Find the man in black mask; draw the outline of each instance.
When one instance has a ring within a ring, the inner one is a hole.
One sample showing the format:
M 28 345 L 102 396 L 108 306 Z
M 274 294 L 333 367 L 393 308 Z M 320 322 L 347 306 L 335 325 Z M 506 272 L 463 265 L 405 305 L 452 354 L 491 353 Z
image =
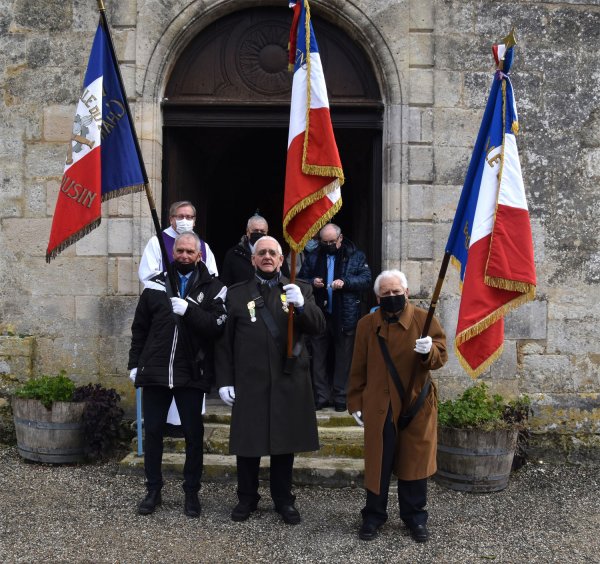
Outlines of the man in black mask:
M 339 227 L 329 222 L 319 232 L 320 241 L 318 251 L 312 252 L 306 257 L 298 276 L 312 284 L 317 305 L 322 309 L 326 319 L 326 333 L 311 338 L 313 358 L 313 374 L 316 410 L 320 410 L 333 403 L 335 411 L 342 412 L 346 410 L 346 387 L 353 347 L 355 330 L 361 311 L 361 295 L 371 287 L 371 273 L 364 254 L 348 239 L 343 236 Z M 333 351 L 333 374 L 328 374 L 328 352 Z
M 229 287 L 226 303 L 228 318 L 224 335 L 218 340 L 215 350 L 215 364 L 220 397 L 232 409 L 229 451 L 237 457 L 237 493 L 239 502 L 230 514 L 233 521 L 245 521 L 257 509 L 260 457 L 270 455 L 270 493 L 276 509 L 285 523 L 293 525 L 300 522 L 301 516 L 295 505 L 295 497 L 292 493 L 292 474 L 295 453 L 317 450 L 319 446 L 309 366 L 309 357 L 305 344 L 305 336 L 321 333 L 325 324 L 322 313 L 315 303 L 310 286 L 302 281 L 294 285 L 280 273 L 283 260 L 281 245 L 273 237 L 263 236 L 256 244 L 252 259 L 255 270 L 254 278 Z M 286 359 L 287 351 L 289 309 L 293 303 L 293 363 Z
M 268 224 L 265 218 L 257 214 L 255 214 L 248 219 L 246 230 L 239 243 L 228 250 L 225 256 L 220 276 L 223 283 L 227 286 L 253 278 L 254 274 L 254 267 L 251 259 L 257 241 L 263 236 L 268 234 Z M 289 270 L 285 261 L 281 268 L 284 275 L 289 276 Z
M 365 485 L 367 497 L 362 513 L 363 522 L 359 532 L 359 538 L 367 541 L 375 539 L 379 529 L 387 520 L 388 491 L 392 472 L 397 476 L 400 516 L 416 542 L 426 542 L 430 536 L 427 527 L 427 478 L 436 472 L 437 425 L 437 394 L 429 372 L 443 366 L 447 360 L 445 336 L 439 322 L 433 317 L 428 336 L 420 338 L 428 312 L 411 304 L 408 300 L 408 285 L 405 275 L 396 269 L 381 272 L 375 281 L 374 289 L 380 308 L 360 320 L 357 326 L 355 344 L 348 386 L 348 409 L 360 426 L 364 426 Z
M 213 370 L 211 370 L 214 340 L 223 332 L 226 316 L 224 304 L 226 289 L 220 281 L 212 276 L 201 259 L 201 241 L 194 232 L 186 232 L 176 237 L 173 249 L 174 262 L 169 267 L 177 287 L 173 289 L 166 273 L 157 274 L 148 281 L 138 303 L 132 327 L 132 337 L 128 367 L 136 387 L 143 387 L 143 402 L 145 437 L 144 465 L 146 477 L 147 494 L 138 507 L 138 514 L 145 515 L 152 513 L 161 502 L 162 477 L 161 468 L 165 422 L 169 406 L 174 397 L 181 420 L 186 446 L 183 487 L 185 494 L 184 513 L 190 517 L 198 517 L 200 513 L 198 494 L 203 464 L 203 424 L 201 412 L 204 394 L 210 391 Z

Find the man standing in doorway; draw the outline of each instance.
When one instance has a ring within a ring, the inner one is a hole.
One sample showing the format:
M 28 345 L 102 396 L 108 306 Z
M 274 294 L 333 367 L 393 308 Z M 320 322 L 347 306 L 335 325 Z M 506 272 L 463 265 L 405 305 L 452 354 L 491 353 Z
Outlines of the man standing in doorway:
M 308 255 L 297 277 L 311 282 L 314 289 L 316 303 L 324 311 L 326 322 L 326 333 L 311 337 L 316 410 L 319 410 L 333 403 L 336 412 L 346 411 L 346 386 L 353 349 L 355 330 L 361 311 L 361 294 L 371 287 L 371 272 L 364 253 L 356 248 L 352 242 L 344 238 L 339 227 L 330 222 L 321 229 L 319 250 Z M 331 386 L 328 374 L 327 356 L 331 349 L 334 355 L 333 381 Z
M 244 521 L 257 509 L 260 457 L 270 455 L 270 493 L 276 509 L 286 524 L 297 524 L 301 520 L 292 491 L 292 474 L 295 453 L 318 450 L 319 446 L 309 366 L 309 357 L 305 344 L 305 336 L 322 333 L 325 324 L 322 313 L 315 304 L 310 286 L 302 282 L 293 285 L 280 272 L 283 259 L 281 246 L 273 237 L 265 236 L 257 241 L 252 259 L 256 271 L 252 279 L 229 287 L 226 305 L 228 317 L 224 335 L 218 340 L 215 349 L 215 364 L 220 396 L 225 403 L 233 407 L 230 436 L 230 453 L 236 455 L 238 504 L 231 513 L 232 521 Z M 286 360 L 289 307 L 294 304 L 293 323 L 293 364 Z

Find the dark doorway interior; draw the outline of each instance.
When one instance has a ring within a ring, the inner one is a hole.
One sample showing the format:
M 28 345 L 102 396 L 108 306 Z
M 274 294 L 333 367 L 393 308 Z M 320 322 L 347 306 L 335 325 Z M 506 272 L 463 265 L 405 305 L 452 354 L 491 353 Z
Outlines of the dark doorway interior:
M 282 215 L 288 127 L 267 127 L 164 127 L 163 202 L 190 199 L 198 208 L 197 231 L 211 245 L 220 269 L 226 250 L 235 244 L 244 232 L 247 219 L 257 210 L 269 220 L 270 234 L 282 241 Z M 366 253 L 374 274 L 379 270 L 381 262 L 381 132 L 379 128 L 363 128 L 346 127 L 336 130 L 336 137 L 346 178 L 342 191 L 343 203 L 340 213 L 332 220 L 341 226 L 345 236 L 353 240 Z

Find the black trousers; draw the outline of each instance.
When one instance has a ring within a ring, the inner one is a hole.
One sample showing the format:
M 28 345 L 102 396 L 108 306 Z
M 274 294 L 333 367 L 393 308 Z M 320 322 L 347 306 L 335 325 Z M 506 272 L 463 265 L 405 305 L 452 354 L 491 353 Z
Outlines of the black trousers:
M 380 483 L 380 491 L 378 495 L 368 490 L 366 504 L 361 512 L 363 520 L 373 522 L 379 525 L 384 523 L 388 517 L 387 509 L 389 488 L 394 462 L 396 439 L 396 433 L 392 418 L 392 411 L 390 406 L 383 431 L 383 450 Z M 427 478 L 409 481 L 398 479 L 398 495 L 400 515 L 401 519 L 409 528 L 419 525 L 423 525 L 427 523 L 428 514 L 425 508 L 427 500 Z
M 347 383 L 351 362 L 355 337 L 355 331 L 343 332 L 335 329 L 333 319 L 331 315 L 326 314 L 326 331 L 321 335 L 311 337 L 313 380 L 316 404 L 326 404 L 331 399 L 336 403 L 345 404 Z M 333 348 L 334 355 L 333 390 L 329 382 L 327 367 L 327 361 L 328 351 Z
M 270 493 L 276 508 L 286 505 L 292 505 L 296 497 L 291 493 L 294 456 L 293 452 L 288 454 L 270 455 Z M 258 493 L 259 479 L 260 457 L 247 457 L 237 456 L 237 479 L 238 485 L 237 494 L 240 502 L 249 505 L 255 505 L 261 497 Z
M 203 391 L 193 388 L 171 388 L 160 386 L 145 386 L 143 390 L 142 398 L 144 418 L 145 442 L 144 447 L 144 464 L 146 479 L 146 486 L 149 491 L 162 489 L 163 484 L 161 467 L 163 450 L 163 440 L 167 414 L 173 397 L 180 415 L 182 427 L 185 439 L 185 449 L 186 455 L 183 473 L 184 477 L 183 490 L 191 493 L 199 491 L 203 464 L 203 444 L 204 428 L 202 414 Z

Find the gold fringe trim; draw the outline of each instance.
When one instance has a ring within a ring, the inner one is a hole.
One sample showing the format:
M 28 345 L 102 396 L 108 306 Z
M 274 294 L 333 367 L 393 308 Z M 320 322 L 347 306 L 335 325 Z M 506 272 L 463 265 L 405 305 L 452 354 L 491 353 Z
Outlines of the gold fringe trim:
M 86 235 L 99 226 L 101 222 L 101 218 L 97 218 L 69 237 L 46 254 L 46 262 L 49 263 L 53 259 L 57 258 L 58 254 L 81 239 Z
M 145 184 L 137 184 L 110 191 L 102 195 L 101 201 L 103 202 L 122 196 L 133 193 L 139 192 L 145 190 Z
M 531 291 L 535 297 L 536 286 L 534 284 L 518 281 L 495 277 L 491 277 L 486 275 L 484 279 L 485 284 L 489 286 L 505 290 L 520 292 L 528 295 Z
M 517 134 L 518 136 L 519 130 L 519 122 L 517 121 L 513 121 L 512 124 L 511 129 L 516 137 Z
M 499 348 L 482 363 L 474 369 L 469 365 L 465 358 L 461 355 L 455 340 L 454 350 L 459 362 L 463 368 L 471 378 L 475 379 L 488 369 L 502 354 L 504 344 L 502 343 Z

